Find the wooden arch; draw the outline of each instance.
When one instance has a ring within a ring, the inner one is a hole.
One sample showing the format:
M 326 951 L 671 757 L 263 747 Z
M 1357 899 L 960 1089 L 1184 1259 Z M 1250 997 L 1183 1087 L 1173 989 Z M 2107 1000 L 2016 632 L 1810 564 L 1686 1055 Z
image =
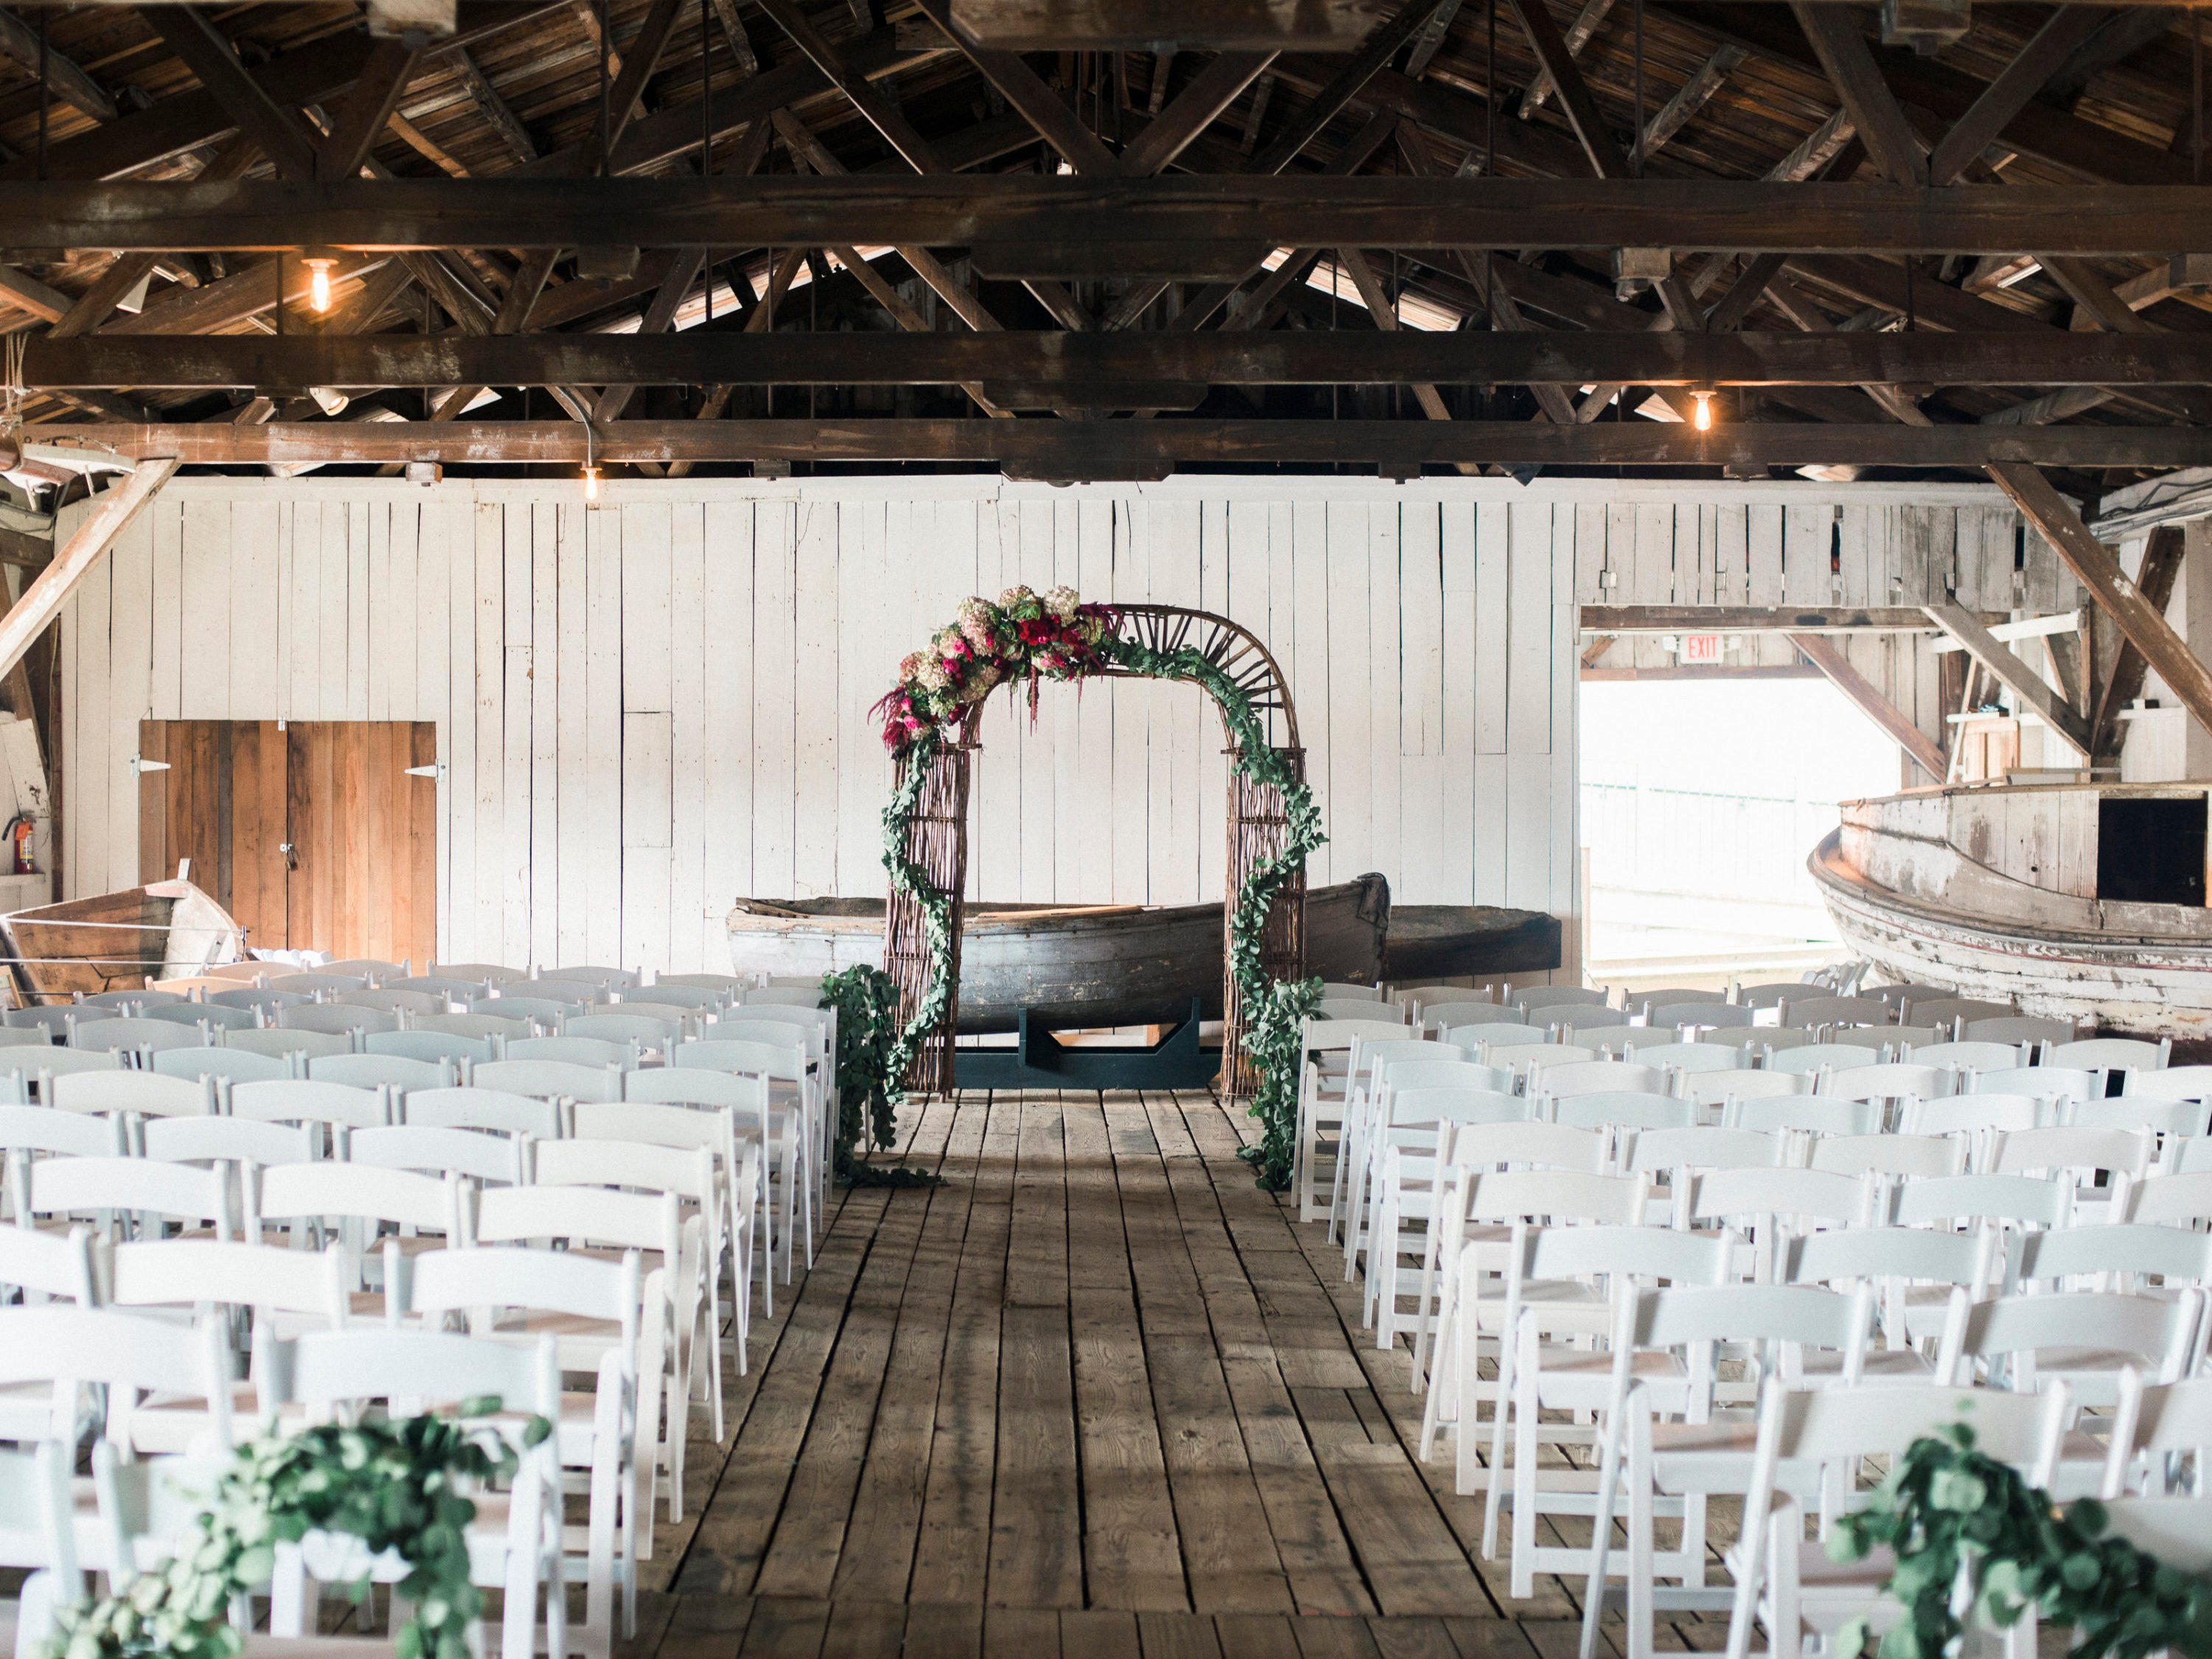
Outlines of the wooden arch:
M 945 745 L 927 763 L 930 770 L 907 832 L 906 854 L 951 901 L 951 991 L 940 1026 L 920 1046 L 905 1084 L 910 1091 L 948 1095 L 953 1088 L 961 931 L 964 917 L 968 805 L 980 702 L 968 712 L 956 743 Z M 1116 635 L 1162 653 L 1194 647 L 1249 699 L 1275 751 L 1303 781 L 1304 756 L 1288 685 L 1273 655 L 1251 631 L 1218 614 L 1175 605 L 1133 605 L 1117 608 Z M 1249 1092 L 1252 1073 L 1241 1052 L 1238 990 L 1229 961 L 1235 896 L 1258 864 L 1279 854 L 1285 843 L 1286 824 L 1280 790 L 1254 782 L 1232 768 L 1228 781 L 1227 871 L 1224 901 L 1224 1089 L 1231 1093 Z M 899 1020 L 910 1018 L 928 989 L 931 960 L 924 911 L 913 898 L 894 888 L 889 895 L 884 966 L 897 987 Z M 1262 935 L 1262 962 L 1271 978 L 1298 977 L 1304 964 L 1305 874 L 1302 865 L 1271 904 Z M 1115 667 L 1101 677 L 1135 678 L 1129 671 Z M 902 759 L 896 778 L 902 784 L 911 759 Z

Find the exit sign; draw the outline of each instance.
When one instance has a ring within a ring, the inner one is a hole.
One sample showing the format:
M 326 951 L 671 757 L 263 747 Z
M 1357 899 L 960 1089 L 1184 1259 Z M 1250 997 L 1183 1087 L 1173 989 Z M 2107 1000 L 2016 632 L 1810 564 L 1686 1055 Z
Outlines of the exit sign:
M 1682 636 L 1679 657 L 1680 661 L 1686 665 L 1720 665 L 1723 660 L 1722 635 L 1715 634 L 1693 634 Z

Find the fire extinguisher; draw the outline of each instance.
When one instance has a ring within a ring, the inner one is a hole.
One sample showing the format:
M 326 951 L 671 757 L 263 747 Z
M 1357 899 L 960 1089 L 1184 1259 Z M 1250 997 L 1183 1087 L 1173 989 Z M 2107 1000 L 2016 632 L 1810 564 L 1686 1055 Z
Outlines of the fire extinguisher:
M 33 874 L 33 827 L 32 820 L 27 816 L 18 815 L 10 821 L 7 827 L 7 836 L 12 850 L 14 874 Z

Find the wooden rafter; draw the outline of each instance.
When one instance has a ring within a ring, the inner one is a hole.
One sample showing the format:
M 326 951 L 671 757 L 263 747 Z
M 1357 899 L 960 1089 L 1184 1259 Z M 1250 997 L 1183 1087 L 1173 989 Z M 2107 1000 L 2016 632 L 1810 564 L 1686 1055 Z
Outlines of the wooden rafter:
M 1946 760 L 1942 750 L 1853 665 L 1838 646 L 1819 634 L 1805 633 L 1788 635 L 1794 646 L 1933 780 L 1941 782 L 1945 777 Z
M 2016 705 L 2032 713 L 2087 760 L 2091 757 L 2090 734 L 2083 717 L 2035 671 L 1972 614 L 1954 604 L 1945 603 L 1923 606 L 1928 617 L 1960 643 L 1996 681 L 2012 693 Z
M 2087 720 L 2097 754 L 2108 753 L 2118 739 L 2118 714 L 2141 695 L 2148 668 L 2147 659 L 2124 636 L 2098 644 L 2097 655 L 2110 659 L 2110 667 L 2095 685 Z M 2155 526 L 2148 538 L 2133 584 L 2148 605 L 2162 616 L 2174 590 L 2182 566 L 2186 534 L 2180 525 Z M 2109 623 L 2110 617 L 2099 613 Z
M 142 460 L 119 483 L 95 499 L 94 506 L 52 559 L 0 620 L 0 675 L 19 665 L 33 642 L 57 615 L 76 586 L 100 561 L 113 541 L 178 470 L 178 460 L 167 457 Z

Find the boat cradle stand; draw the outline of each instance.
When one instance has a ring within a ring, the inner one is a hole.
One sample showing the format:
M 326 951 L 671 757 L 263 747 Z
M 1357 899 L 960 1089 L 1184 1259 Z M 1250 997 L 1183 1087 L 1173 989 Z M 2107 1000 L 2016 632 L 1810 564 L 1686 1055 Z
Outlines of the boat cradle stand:
M 955 1048 L 956 1086 L 963 1090 L 1074 1089 L 1093 1091 L 1205 1089 L 1210 1085 L 1222 1066 L 1219 1048 L 1200 1046 L 1200 1000 L 1193 998 L 1188 1017 L 1158 1042 L 1142 1045 L 1063 1045 L 1053 1036 L 1054 1029 L 1025 1007 L 1018 1013 L 1016 1045 L 1011 1048 Z

